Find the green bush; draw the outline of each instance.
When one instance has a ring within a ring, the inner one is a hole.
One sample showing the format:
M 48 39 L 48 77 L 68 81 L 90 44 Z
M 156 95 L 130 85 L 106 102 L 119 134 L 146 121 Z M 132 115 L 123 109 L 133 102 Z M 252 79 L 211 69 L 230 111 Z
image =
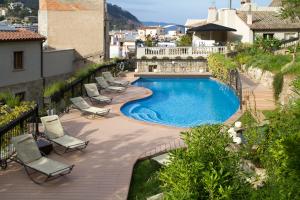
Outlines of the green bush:
M 2 102 L 11 108 L 13 108 L 20 105 L 20 99 L 11 93 L 9 92 L 2 92 L 4 93 L 0 93 L 0 101 Z
M 283 74 L 279 72 L 279 73 L 276 74 L 273 81 L 274 96 L 275 100 L 278 100 L 283 88 L 284 80 L 284 76 Z
M 266 52 L 271 52 L 279 49 L 281 45 L 281 41 L 275 38 L 266 38 L 268 39 L 261 37 L 257 37 L 255 41 L 253 46 L 255 47 L 253 48 L 257 48 L 261 49 Z
M 237 63 L 241 66 L 241 65 L 245 65 L 248 67 L 254 67 L 258 68 L 275 73 L 280 72 L 281 70 L 284 66 L 292 61 L 292 56 L 290 55 L 274 55 L 273 53 L 264 51 L 260 49 L 252 47 L 248 48 L 241 52 L 234 58 Z
M 46 87 L 44 91 L 44 97 L 50 97 L 56 93 L 57 92 L 64 88 L 66 86 L 66 82 L 62 81 L 58 81 L 56 82 L 55 82 L 52 84 Z
M 150 160 L 141 161 L 137 162 L 134 168 L 133 173 L 132 179 L 129 192 L 128 199 L 129 200 L 143 200 L 151 196 L 161 193 L 160 184 L 161 184 L 158 177 L 158 173 L 161 168 L 161 165 L 155 161 L 150 159 Z
M 219 54 L 213 54 L 208 57 L 208 66 L 210 71 L 213 75 L 215 77 L 220 80 L 224 82 L 227 82 L 229 78 L 229 73 L 231 69 L 236 69 L 237 67 L 236 61 L 235 63 L 233 60 L 233 59 L 225 57 L 225 55 Z
M 165 197 L 165 199 L 241 199 L 250 188 L 241 180 L 239 170 L 239 161 L 238 156 L 234 153 L 226 150 L 226 148 L 230 142 L 230 139 L 227 135 L 220 132 L 222 126 L 216 125 L 210 126 L 203 126 L 192 129 L 188 132 L 183 133 L 184 140 L 187 146 L 187 150 L 183 149 L 177 150 L 171 153 L 171 163 L 161 170 L 160 177 Z
M 99 64 L 92 64 L 82 68 L 76 71 L 74 75 L 69 78 L 68 80 L 64 81 L 59 81 L 52 84 L 46 87 L 44 91 L 44 97 L 50 97 L 57 92 L 64 88 L 67 84 L 71 84 L 74 81 L 86 78 L 87 77 L 100 68 L 110 64 L 115 64 L 113 63 L 119 62 L 120 59 L 116 59 L 110 62 L 107 62 Z M 117 71 L 119 69 L 113 69 L 113 72 Z
M 181 36 L 177 42 L 176 41 L 178 47 L 183 47 L 192 46 L 192 36 L 190 35 L 184 35 L 182 36 Z

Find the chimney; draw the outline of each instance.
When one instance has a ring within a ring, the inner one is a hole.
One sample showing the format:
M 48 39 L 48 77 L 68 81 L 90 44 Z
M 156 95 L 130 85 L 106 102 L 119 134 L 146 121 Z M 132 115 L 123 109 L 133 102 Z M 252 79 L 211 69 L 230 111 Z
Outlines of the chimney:
M 209 23 L 217 21 L 218 13 L 217 9 L 215 8 L 217 7 L 210 7 L 208 11 L 208 17 L 207 22 L 209 22 Z
M 252 25 L 253 23 L 253 16 L 251 12 L 250 11 L 247 15 L 247 23 L 248 25 Z

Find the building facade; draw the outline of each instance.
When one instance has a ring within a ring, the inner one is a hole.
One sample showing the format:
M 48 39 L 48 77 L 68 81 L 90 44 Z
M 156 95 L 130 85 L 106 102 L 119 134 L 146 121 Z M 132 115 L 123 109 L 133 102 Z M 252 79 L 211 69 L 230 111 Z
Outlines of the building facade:
M 78 61 L 82 60 L 84 61 L 88 60 L 94 62 L 98 62 L 109 57 L 109 39 L 107 25 L 106 4 L 106 0 L 75 0 L 71 1 L 59 0 L 40 0 L 39 17 L 39 32 L 47 37 L 47 40 L 45 46 L 50 49 L 68 49 L 70 48 L 75 49 L 76 59 Z
M 6 30 L 0 28 L 0 65 L 1 69 L 0 78 L 0 92 L 10 92 L 18 96 L 23 100 L 33 100 L 39 103 L 43 102 L 42 101 L 43 83 L 42 74 L 42 44 L 45 39 L 44 37 L 36 33 L 21 29 L 20 30 L 11 28 L 12 29 L 4 29 Z
M 229 8 L 218 9 L 214 7 L 208 8 L 208 15 L 207 19 L 193 20 L 193 24 L 191 19 L 187 21 L 188 28 L 193 28 L 207 24 L 213 23 L 214 24 L 228 27 L 237 30 L 228 33 L 226 40 L 228 42 L 235 42 L 237 41 L 245 43 L 253 43 L 257 37 L 272 38 L 276 38 L 280 40 L 288 40 L 292 38 L 299 38 L 300 26 L 300 20 L 298 19 L 292 21 L 288 19 L 284 19 L 280 17 L 281 4 L 281 0 L 273 0 L 269 6 L 265 7 L 261 7 L 254 3 L 250 0 L 241 0 L 241 5 L 239 9 L 235 9 Z M 194 36 L 194 40 L 198 40 L 198 36 Z

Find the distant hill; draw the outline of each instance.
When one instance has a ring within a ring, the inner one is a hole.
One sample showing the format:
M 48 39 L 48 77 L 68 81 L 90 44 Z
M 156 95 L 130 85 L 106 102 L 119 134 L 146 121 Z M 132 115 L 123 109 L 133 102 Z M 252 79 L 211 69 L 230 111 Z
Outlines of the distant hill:
M 110 21 L 110 29 L 120 30 L 120 29 L 124 30 L 125 29 L 130 30 L 135 29 L 138 27 L 142 26 L 142 23 L 133 15 L 129 12 L 116 5 L 113 5 L 109 3 L 107 5 L 108 12 L 108 16 Z M 24 3 L 26 7 L 32 8 L 34 10 L 38 10 L 39 6 L 39 0 L 19 0 Z M 4 0 L 0 0 L 0 4 L 4 2 Z
M 146 22 L 142 22 L 144 26 L 161 26 L 174 25 L 178 25 L 174 23 L 160 22 L 144 21 Z
M 116 5 L 113 5 L 109 3 L 108 2 L 107 6 L 110 23 L 110 29 L 113 30 L 121 30 L 119 29 L 126 30 L 130 30 L 138 28 L 138 27 L 142 26 L 142 23 L 133 15 L 129 12 Z

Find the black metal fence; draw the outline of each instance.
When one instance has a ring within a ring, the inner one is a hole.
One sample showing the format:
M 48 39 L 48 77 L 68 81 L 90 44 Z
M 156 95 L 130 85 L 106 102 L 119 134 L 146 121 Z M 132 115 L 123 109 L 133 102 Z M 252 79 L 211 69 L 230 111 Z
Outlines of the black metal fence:
M 240 109 L 242 109 L 243 103 L 243 90 L 241 78 L 238 70 L 236 69 L 232 70 L 230 70 L 229 75 L 229 81 L 228 85 L 233 89 L 234 89 L 234 90 L 239 98 L 240 102 Z
M 56 114 L 62 113 L 69 110 L 68 109 L 70 104 L 70 98 L 75 97 L 81 96 L 85 96 L 84 84 L 91 83 L 95 83 L 95 77 L 101 76 L 103 72 L 110 71 L 114 74 L 115 74 L 128 68 L 130 65 L 129 61 L 125 60 L 122 60 L 117 62 L 113 64 L 109 64 L 102 66 L 99 68 L 91 72 L 87 75 L 68 84 L 62 89 L 51 96 L 46 98 L 44 98 L 44 106 L 46 110 L 51 111 Z
M 39 113 L 37 105 L 36 107 L 29 111 L 21 115 L 21 116 L 2 127 L 0 127 L 0 164 L 1 168 L 5 169 L 7 167 L 7 163 L 11 156 L 14 154 L 15 150 L 12 144 L 11 143 L 11 138 L 15 137 L 20 135 L 29 133 L 34 135 L 35 136 L 39 133 L 38 127 L 39 118 L 38 120 Z

